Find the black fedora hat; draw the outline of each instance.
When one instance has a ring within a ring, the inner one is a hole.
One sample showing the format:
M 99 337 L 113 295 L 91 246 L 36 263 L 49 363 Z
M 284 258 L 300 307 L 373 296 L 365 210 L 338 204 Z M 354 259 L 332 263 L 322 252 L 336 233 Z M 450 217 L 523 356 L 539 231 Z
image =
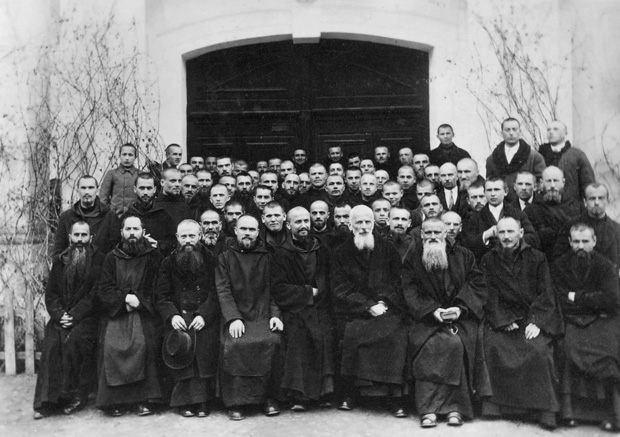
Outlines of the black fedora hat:
M 163 358 L 164 361 L 167 366 L 172 369 L 182 369 L 191 364 L 194 357 L 196 341 L 196 332 L 193 328 L 188 332 L 180 330 L 174 329 L 167 334 L 162 346 Z

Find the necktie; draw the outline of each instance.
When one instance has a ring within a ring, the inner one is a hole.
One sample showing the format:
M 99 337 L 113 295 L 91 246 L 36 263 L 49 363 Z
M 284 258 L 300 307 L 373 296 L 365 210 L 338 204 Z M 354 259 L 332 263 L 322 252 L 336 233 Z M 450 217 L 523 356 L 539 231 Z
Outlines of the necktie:
M 446 190 L 446 201 L 448 209 L 451 210 L 453 206 L 453 200 L 452 191 L 450 190 Z

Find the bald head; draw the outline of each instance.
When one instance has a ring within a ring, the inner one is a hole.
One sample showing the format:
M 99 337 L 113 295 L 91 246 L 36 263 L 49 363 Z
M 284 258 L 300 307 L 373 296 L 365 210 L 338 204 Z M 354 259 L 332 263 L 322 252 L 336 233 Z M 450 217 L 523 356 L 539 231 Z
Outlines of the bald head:
M 567 128 L 565 124 L 561 121 L 555 120 L 550 123 L 547 129 L 548 139 L 549 143 L 553 145 L 557 145 L 564 142 L 566 140 L 567 132 Z

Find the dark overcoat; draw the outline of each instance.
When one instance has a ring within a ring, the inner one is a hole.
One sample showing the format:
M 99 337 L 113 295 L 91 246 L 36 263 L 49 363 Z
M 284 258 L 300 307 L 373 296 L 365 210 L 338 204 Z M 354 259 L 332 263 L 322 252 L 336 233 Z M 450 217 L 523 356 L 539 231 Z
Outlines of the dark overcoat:
M 165 257 L 173 251 L 177 241 L 175 236 L 176 232 L 176 227 L 173 219 L 161 204 L 153 203 L 150 209 L 144 209 L 138 201 L 131 205 L 121 219 L 121 222 L 125 217 L 132 216 L 136 216 L 141 218 L 145 228 L 145 232 L 158 242 L 158 249 Z
M 333 345 L 334 331 L 330 281 L 330 253 L 318 238 L 311 237 L 312 246 L 308 250 L 304 250 L 294 245 L 290 239 L 279 249 L 275 253 L 272 273 L 273 277 L 273 293 L 274 301 L 281 309 L 285 328 L 283 335 L 285 347 L 285 364 L 282 384 L 283 388 L 297 391 L 307 398 L 317 400 L 321 394 L 322 381 L 325 376 L 334 374 L 333 361 Z M 304 256 L 312 257 L 315 267 L 313 276 L 308 275 L 311 271 L 304 260 Z M 319 294 L 313 298 L 313 287 L 319 289 Z
M 567 199 L 559 204 L 543 202 L 542 196 L 534 199 L 534 201 L 525 208 L 524 212 L 528 217 L 537 234 L 540 241 L 540 249 L 546 256 L 550 263 L 553 259 L 553 252 L 558 236 L 566 224 L 568 222 L 579 216 L 579 207 L 576 201 L 572 199 Z

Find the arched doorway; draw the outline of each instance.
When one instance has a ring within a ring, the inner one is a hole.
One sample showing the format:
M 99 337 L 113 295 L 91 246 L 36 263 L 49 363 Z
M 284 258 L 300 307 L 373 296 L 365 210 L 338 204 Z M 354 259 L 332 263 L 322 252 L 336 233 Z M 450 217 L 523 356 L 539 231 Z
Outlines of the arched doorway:
M 187 61 L 187 142 L 188 156 L 230 155 L 253 162 L 271 157 L 290 158 L 295 148 L 305 148 L 311 161 L 322 161 L 331 145 L 341 145 L 345 156 L 352 150 L 370 158 L 375 146 L 386 145 L 395 157 L 399 148 L 407 146 L 417 151 L 429 150 L 428 79 L 428 52 L 384 44 L 336 39 L 325 39 L 315 44 L 294 44 L 290 41 L 255 44 L 214 51 Z

